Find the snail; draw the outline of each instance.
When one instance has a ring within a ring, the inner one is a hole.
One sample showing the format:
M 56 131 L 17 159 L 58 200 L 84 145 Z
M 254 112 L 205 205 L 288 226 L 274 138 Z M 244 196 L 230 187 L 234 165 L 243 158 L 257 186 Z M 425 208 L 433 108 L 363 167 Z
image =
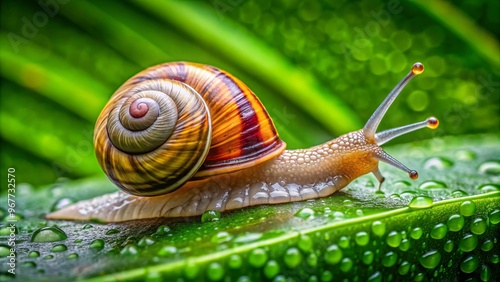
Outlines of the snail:
M 418 174 L 385 152 L 380 146 L 393 138 L 424 127 L 437 128 L 439 121 L 433 116 L 424 121 L 376 133 L 380 121 L 396 97 L 411 79 L 424 71 L 422 63 L 415 63 L 408 74 L 398 83 L 376 110 L 361 130 L 348 133 L 325 143 L 307 149 L 285 150 L 285 144 L 279 137 L 272 120 L 255 94 L 242 82 L 227 72 L 211 66 L 185 62 L 175 62 L 153 66 L 132 77 L 115 92 L 102 111 L 96 123 L 94 135 L 94 142 L 97 159 L 108 178 L 122 190 L 77 203 L 46 215 L 50 219 L 83 220 L 97 220 L 103 222 L 117 222 L 160 217 L 184 217 L 200 215 L 207 210 L 223 211 L 264 204 L 274 204 L 298 201 L 328 196 L 341 189 L 360 176 L 372 172 L 379 181 L 379 190 L 384 178 L 378 167 L 379 161 L 387 163 L 407 173 L 411 179 L 416 179 Z

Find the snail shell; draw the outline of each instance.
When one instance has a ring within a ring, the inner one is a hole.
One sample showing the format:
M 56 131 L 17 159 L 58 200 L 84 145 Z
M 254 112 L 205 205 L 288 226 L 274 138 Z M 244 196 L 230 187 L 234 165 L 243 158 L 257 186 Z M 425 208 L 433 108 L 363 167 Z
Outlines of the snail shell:
M 285 150 L 286 145 L 279 137 L 272 120 L 255 94 L 242 82 L 228 73 L 214 67 L 191 63 L 179 62 L 159 65 L 146 69 L 130 79 L 116 91 L 104 108 L 96 123 L 94 141 L 97 159 L 110 180 L 127 193 L 140 196 L 154 196 L 172 192 L 190 179 L 197 179 L 240 170 L 261 163 L 278 155 Z

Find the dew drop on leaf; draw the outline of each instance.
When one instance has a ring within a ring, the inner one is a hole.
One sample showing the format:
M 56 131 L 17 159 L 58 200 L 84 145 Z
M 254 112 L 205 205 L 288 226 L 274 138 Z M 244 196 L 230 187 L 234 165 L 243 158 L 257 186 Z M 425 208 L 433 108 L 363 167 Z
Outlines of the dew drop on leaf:
M 68 197 L 64 197 L 59 199 L 51 206 L 50 210 L 51 212 L 59 210 L 76 202 L 74 199 Z
M 255 248 L 257 249 L 252 250 L 248 258 L 248 263 L 254 267 L 258 268 L 262 267 L 266 263 L 268 259 L 268 255 L 266 251 L 264 249 L 260 248 Z
M 441 239 L 445 237 L 448 231 L 448 226 L 442 223 L 438 223 L 438 224 L 434 226 L 430 233 L 432 239 Z
M 422 255 L 419 259 L 420 262 L 423 267 L 430 269 L 437 267 L 440 262 L 441 258 L 441 255 L 439 251 L 435 250 L 431 250 Z
M 479 260 L 475 255 L 471 255 L 462 260 L 462 261 L 460 264 L 460 268 L 462 272 L 466 273 L 470 273 L 474 272 L 477 268 L 479 264 Z
M 466 252 L 470 252 L 474 250 L 478 244 L 478 239 L 477 235 L 473 234 L 465 234 L 460 240 L 459 246 L 462 251 Z
M 58 244 L 56 245 L 51 248 L 51 252 L 63 252 L 67 250 L 67 246 L 63 244 Z
M 284 256 L 284 261 L 286 266 L 290 268 L 294 268 L 298 266 L 301 263 L 302 259 L 302 255 L 300 251 L 296 248 L 294 247 L 288 248 Z
M 443 170 L 449 168 L 453 166 L 453 161 L 443 157 L 431 157 L 424 162 L 424 168 L 432 170 Z
M 392 231 L 387 235 L 386 242 L 390 247 L 396 248 L 399 247 L 400 244 L 402 239 L 401 233 L 400 233 L 396 231 Z
M 464 201 L 460 206 L 460 212 L 462 215 L 467 217 L 470 216 L 474 215 L 476 211 L 476 206 L 474 202 L 472 201 Z
M 417 196 L 412 199 L 409 204 L 409 207 L 415 209 L 419 209 L 428 208 L 432 207 L 433 203 L 433 199 L 427 196 Z
M 470 226 L 470 229 L 472 233 L 477 235 L 481 235 L 486 232 L 488 226 L 487 225 L 487 221 L 482 218 L 479 217 L 479 218 L 474 219 Z
M 212 210 L 208 210 L 204 212 L 201 217 L 201 222 L 205 223 L 207 222 L 211 222 L 220 220 L 221 216 L 221 215 L 220 211 Z
M 495 192 L 500 191 L 500 187 L 498 185 L 490 184 L 483 184 L 478 187 L 478 190 L 482 192 L 483 193 Z
M 430 190 L 441 190 L 447 188 L 446 184 L 444 182 L 436 181 L 426 181 L 419 185 L 419 189 Z
M 295 216 L 303 219 L 308 219 L 314 217 L 315 211 L 309 208 L 301 208 L 295 215 Z
M 66 233 L 64 231 L 57 227 L 42 227 L 34 232 L 31 238 L 31 242 L 53 242 L 65 240 L 67 237 Z
M 459 214 L 454 214 L 450 216 L 447 222 L 448 229 L 453 232 L 455 232 L 460 231 L 463 227 L 465 223 L 465 220 L 463 216 Z
M 489 217 L 490 223 L 494 224 L 498 224 L 500 221 L 500 210 L 497 209 L 497 210 L 492 211 L 489 215 Z
M 104 248 L 104 244 L 105 244 L 104 240 L 100 239 L 96 239 L 94 240 L 90 243 L 89 248 L 96 250 L 100 250 Z
M 500 175 L 500 161 L 487 161 L 480 165 L 478 171 L 483 174 L 496 175 Z
M 372 263 L 374 258 L 374 254 L 373 252 L 368 250 L 363 253 L 362 260 L 364 264 L 368 265 Z

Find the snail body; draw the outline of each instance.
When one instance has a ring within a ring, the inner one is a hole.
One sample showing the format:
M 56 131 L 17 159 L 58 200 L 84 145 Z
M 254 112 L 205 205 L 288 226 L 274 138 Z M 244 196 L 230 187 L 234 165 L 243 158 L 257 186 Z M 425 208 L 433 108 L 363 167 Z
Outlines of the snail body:
M 285 143 L 280 140 L 273 123 L 267 112 L 253 92 L 238 79 L 223 71 L 209 66 L 182 62 L 164 64 L 150 68 L 133 77 L 117 90 L 103 110 L 96 123 L 94 142 L 99 163 L 108 176 L 122 191 L 80 202 L 47 215 L 49 219 L 96 220 L 107 222 L 116 222 L 159 217 L 180 217 L 200 215 L 207 210 L 232 210 L 254 205 L 292 202 L 328 196 L 344 187 L 359 176 L 372 172 L 382 185 L 384 178 L 378 168 L 379 160 L 406 171 L 413 180 L 419 175 L 383 151 L 380 145 L 402 134 L 425 127 L 436 128 L 439 122 L 433 116 L 421 122 L 377 133 L 375 132 L 385 112 L 409 80 L 423 71 L 423 64 L 415 63 L 411 70 L 387 97 L 371 117 L 363 129 L 343 135 L 326 143 L 306 149 L 285 150 Z M 154 135 L 144 137 L 143 132 Z

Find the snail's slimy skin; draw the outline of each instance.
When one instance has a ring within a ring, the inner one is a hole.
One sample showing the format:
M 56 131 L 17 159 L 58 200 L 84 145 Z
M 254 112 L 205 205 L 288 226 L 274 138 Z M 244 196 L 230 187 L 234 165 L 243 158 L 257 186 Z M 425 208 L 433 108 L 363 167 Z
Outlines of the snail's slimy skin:
M 93 220 L 97 220 L 105 222 L 120 222 L 141 219 L 165 217 L 183 217 L 200 215 L 207 210 L 216 210 L 223 211 L 264 204 L 274 204 L 299 201 L 327 196 L 343 188 L 354 179 L 367 173 L 378 171 L 378 160 L 376 156 L 383 150 L 372 141 L 367 141 L 361 130 L 341 136 L 329 142 L 308 149 L 292 150 L 287 150 L 277 157 L 269 161 L 240 171 L 216 176 L 202 180 L 189 182 L 174 192 L 165 195 L 153 197 L 139 197 L 120 192 L 105 195 L 87 201 L 83 201 L 47 215 L 48 219 Z

